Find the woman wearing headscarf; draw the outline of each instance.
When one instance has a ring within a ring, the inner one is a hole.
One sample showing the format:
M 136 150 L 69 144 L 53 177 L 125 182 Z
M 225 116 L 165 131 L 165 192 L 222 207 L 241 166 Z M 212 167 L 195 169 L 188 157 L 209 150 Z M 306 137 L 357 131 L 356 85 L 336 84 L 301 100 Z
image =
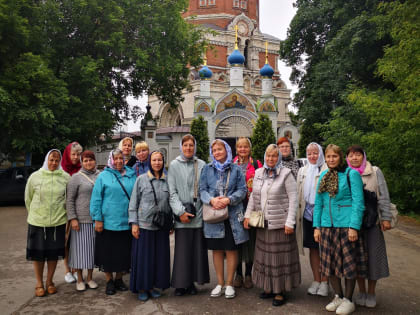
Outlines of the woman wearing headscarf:
M 133 238 L 132 253 L 132 268 L 130 278 L 130 290 L 134 293 L 138 293 L 138 299 L 142 301 L 147 301 L 149 297 L 156 298 L 161 297 L 161 292 L 155 289 L 159 288 L 163 290 L 170 287 L 170 260 L 169 231 L 158 228 L 153 222 L 153 217 L 157 211 L 171 213 L 169 202 L 169 191 L 166 176 L 163 171 L 164 167 L 164 155 L 159 151 L 154 151 L 150 154 L 149 161 L 149 171 L 137 178 L 131 197 L 129 208 L 129 221 Z
M 137 143 L 135 147 L 136 157 L 136 161 L 132 168 L 136 171 L 136 176 L 139 176 L 146 173 L 149 169 L 149 164 L 148 160 L 149 154 L 149 147 L 147 143 L 143 141 L 138 143 Z M 128 165 L 126 166 L 132 166 L 130 165 L 126 164 Z
M 298 198 L 299 205 L 298 209 L 297 222 L 301 223 L 297 227 L 296 232 L 300 254 L 304 255 L 303 247 L 309 248 L 309 258 L 314 280 L 311 285 L 307 290 L 308 294 L 313 295 L 328 296 L 328 279 L 325 277 L 321 277 L 320 270 L 320 262 L 319 243 L 315 242 L 314 238 L 313 217 L 313 211 L 315 202 L 316 186 L 319 179 L 320 173 L 327 169 L 322 148 L 319 144 L 312 142 L 306 147 L 306 157 L 309 163 L 300 169 L 297 176 Z
M 35 295 L 39 297 L 45 296 L 46 292 L 53 294 L 57 292 L 53 279 L 58 259 L 62 259 L 64 255 L 66 216 L 65 204 L 66 186 L 71 177 L 60 167 L 61 154 L 59 150 L 53 149 L 47 153 L 42 168 L 30 175 L 25 188 L 25 203 L 28 213 L 28 231 L 26 257 L 28 261 L 33 261 L 37 284 L 36 283 Z M 47 261 L 47 269 L 46 290 L 44 286 L 43 275 L 45 261 Z
M 135 156 L 132 156 L 133 147 L 134 147 L 133 139 L 129 137 L 124 137 L 119 143 L 118 147 L 121 151 L 123 155 L 124 161 L 124 165 L 131 167 L 135 166 L 136 160 L 137 160 Z
M 128 290 L 122 279 L 122 273 L 130 271 L 131 251 L 131 236 L 130 227 L 128 221 L 128 208 L 130 197 L 136 178 L 135 172 L 130 167 L 124 166 L 124 159 L 121 150 L 116 149 L 110 152 L 108 162 L 108 166 L 97 178 L 92 193 L 90 204 L 90 214 L 95 224 L 95 264 L 99 269 L 105 273 L 107 283 L 105 291 L 107 295 L 112 295 L 119 291 L 124 291 Z M 114 279 L 113 275 L 114 271 L 116 274 Z
M 296 180 L 299 169 L 302 166 L 299 161 L 294 158 L 290 141 L 287 137 L 282 137 L 277 140 L 277 145 L 280 151 L 281 155 L 281 163 L 283 167 L 291 169 L 293 175 L 295 179 Z
M 224 140 L 216 139 L 210 144 L 210 154 L 212 162 L 203 167 L 200 178 L 200 197 L 203 203 L 212 206 L 213 209 L 219 210 L 228 207 L 228 218 L 222 222 L 216 223 L 212 223 L 204 222 L 204 234 L 208 249 L 213 250 L 213 261 L 217 276 L 218 284 L 211 292 L 211 297 L 218 297 L 222 295 L 222 290 L 226 283 L 225 298 L 235 298 L 235 291 L 233 285 L 233 279 L 238 260 L 238 245 L 248 241 L 249 237 L 242 225 L 243 217 L 243 206 L 242 201 L 246 196 L 247 191 L 245 183 L 245 179 L 239 166 L 232 163 L 232 152 L 230 147 Z M 224 259 L 225 255 L 227 262 L 227 278 L 225 283 L 224 276 Z
M 353 145 L 347 149 L 347 165 L 361 175 L 363 184 L 365 190 L 375 193 L 377 202 L 378 219 L 376 224 L 368 228 L 362 228 L 362 231 L 365 247 L 368 257 L 368 272 L 367 276 L 368 288 L 366 292 L 365 277 L 358 277 L 357 281 L 359 289 L 359 294 L 355 299 L 355 304 L 372 308 L 376 306 L 375 288 L 378 280 L 389 276 L 389 272 L 386 247 L 383 231 L 388 231 L 391 227 L 391 221 L 392 215 L 390 209 L 390 199 L 386 182 L 383 174 L 379 167 L 373 165 L 366 159 L 366 154 L 361 146 L 357 145 Z
M 168 175 L 168 181 L 170 196 L 170 203 L 173 213 L 178 219 L 175 223 L 175 250 L 171 284 L 175 289 L 175 296 L 181 296 L 187 293 L 193 295 L 197 294 L 197 290 L 194 284 L 196 282 L 201 285 L 210 281 L 207 250 L 203 233 L 202 209 L 202 205 L 198 195 L 198 188 L 200 175 L 205 162 L 199 159 L 195 156 L 196 150 L 196 143 L 195 139 L 190 133 L 182 137 L 180 144 L 180 150 L 181 154 L 174 160 L 170 164 Z
M 261 162 L 251 157 L 251 149 L 252 151 L 251 141 L 245 137 L 240 137 L 236 143 L 236 150 L 238 154 L 234 159 L 234 163 L 240 167 L 245 178 L 246 184 L 248 190 L 247 197 L 243 199 L 243 210 L 246 210 L 250 194 L 252 193 L 252 188 L 255 171 L 262 166 Z M 248 289 L 253 287 L 251 275 L 253 262 L 256 236 L 256 229 L 253 228 L 249 230 L 249 241 L 240 245 L 238 253 L 238 266 L 236 272 L 236 276 L 234 280 L 234 287 L 240 288 L 242 285 Z M 245 262 L 245 279 L 243 279 L 242 262 Z
M 325 151 L 325 158 L 329 169 L 322 172 L 317 187 L 313 217 L 314 237 L 315 241 L 320 243 L 321 257 L 321 276 L 327 277 L 335 292 L 335 297 L 326 307 L 326 311 L 334 311 L 338 314 L 350 314 L 356 309 L 352 299 L 357 276 L 366 276 L 367 268 L 363 242 L 358 236 L 361 226 L 364 209 L 363 186 L 360 174 L 346 165 L 341 149 L 333 144 L 329 144 Z M 342 289 L 341 278 L 345 278 L 345 290 Z
M 260 295 L 261 300 L 272 298 L 272 306 L 279 306 L 285 303 L 285 293 L 298 286 L 301 281 L 301 274 L 298 248 L 295 231 L 297 204 L 296 182 L 289 168 L 280 167 L 280 155 L 277 145 L 272 144 L 267 147 L 264 158 L 264 167 L 257 170 L 254 179 L 252 192 L 245 215 L 244 228 L 249 229 L 249 220 L 252 211 L 264 212 L 264 228 L 257 228 L 255 253 L 252 277 L 254 285 L 264 290 Z
M 67 199 L 66 203 L 67 217 L 70 223 L 72 229 L 70 242 L 69 267 L 76 270 L 78 274 L 76 288 L 77 291 L 86 291 L 86 286 L 91 289 L 96 289 L 98 286 L 92 278 L 94 263 L 95 232 L 92 219 L 90 215 L 90 200 L 94 184 L 99 172 L 96 167 L 96 160 L 93 152 L 86 150 L 81 155 L 81 159 L 82 167 L 79 172 L 73 175 L 67 186 Z M 83 269 L 88 269 L 87 280 L 86 285 L 83 281 Z

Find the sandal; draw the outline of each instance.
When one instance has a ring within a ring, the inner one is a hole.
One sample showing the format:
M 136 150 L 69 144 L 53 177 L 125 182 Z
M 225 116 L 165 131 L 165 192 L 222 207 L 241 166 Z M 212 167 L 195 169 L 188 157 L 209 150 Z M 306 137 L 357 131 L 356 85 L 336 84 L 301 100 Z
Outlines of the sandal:
M 47 290 L 48 294 L 53 294 L 57 293 L 57 289 L 54 284 L 55 283 L 51 283 L 51 284 L 47 286 Z
M 45 289 L 43 288 L 45 287 L 36 287 L 35 290 L 35 296 L 38 297 L 44 297 L 46 293 Z

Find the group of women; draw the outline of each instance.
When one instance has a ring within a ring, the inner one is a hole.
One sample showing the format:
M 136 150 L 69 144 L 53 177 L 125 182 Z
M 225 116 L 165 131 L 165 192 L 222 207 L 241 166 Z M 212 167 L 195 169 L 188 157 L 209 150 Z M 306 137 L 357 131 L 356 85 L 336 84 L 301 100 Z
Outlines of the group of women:
M 180 155 L 170 163 L 168 172 L 164 169 L 165 161 L 161 151 L 150 152 L 145 141 L 135 145 L 136 156 L 132 156 L 133 142 L 132 138 L 123 138 L 119 147 L 110 153 L 107 167 L 100 173 L 96 168 L 95 155 L 90 151 L 84 151 L 80 156 L 79 170 L 75 158 L 71 168 L 62 168 L 59 163 L 71 158 L 72 149 L 81 151 L 80 144 L 72 143 L 65 152 L 68 156 L 61 161 L 60 151 L 55 149 L 48 152 L 43 167 L 29 177 L 25 193 L 25 200 L 28 211 L 28 230 L 27 259 L 33 261 L 37 282 L 35 293 L 38 297 L 57 292 L 52 280 L 58 259 L 65 257 L 66 222 L 72 230 L 68 238 L 69 267 L 77 272 L 77 291 L 98 288 L 91 275 L 95 266 L 105 273 L 106 281 L 105 293 L 109 295 L 130 289 L 142 301 L 159 297 L 162 291 L 170 287 L 175 288 L 175 295 L 197 294 L 196 284 L 209 283 L 208 249 L 212 251 L 213 262 L 217 277 L 217 285 L 211 292 L 211 297 L 235 298 L 237 287 L 251 288 L 255 286 L 263 290 L 260 294 L 260 299 L 271 299 L 274 306 L 285 304 L 286 294 L 301 283 L 299 253 L 304 254 L 303 247 L 309 248 L 309 258 L 314 280 L 308 289 L 308 294 L 328 296 L 330 283 L 336 296 L 325 308 L 342 315 L 354 312 L 353 293 L 357 279 L 360 294 L 354 299 L 356 304 L 372 307 L 376 306 L 375 291 L 376 281 L 389 275 L 383 231 L 390 229 L 390 200 L 383 174 L 366 160 L 366 154 L 359 145 L 348 148 L 346 160 L 339 146 L 329 145 L 324 152 L 318 143 L 309 144 L 306 151 L 308 163 L 304 168 L 294 159 L 289 138 L 282 138 L 267 147 L 263 163 L 251 157 L 251 143 L 248 138 L 239 138 L 236 145 L 238 155 L 233 159 L 231 147 L 221 139 L 214 140 L 210 146 L 211 163 L 206 164 L 195 156 L 196 142 L 192 135 L 186 134 L 180 142 Z M 364 211 L 364 189 L 376 193 L 379 216 L 378 223 L 369 228 L 361 228 Z M 170 253 L 169 234 L 175 230 L 175 247 L 172 274 L 170 270 Z M 175 219 L 174 227 L 163 228 L 161 222 Z M 130 273 L 129 288 L 122 280 L 123 273 Z M 46 260 L 48 273 L 44 288 L 43 271 Z M 83 268 L 88 270 L 86 282 L 83 278 Z M 210 214 L 219 216 L 217 220 L 208 218 Z M 241 264 L 245 262 L 245 275 Z M 368 290 L 364 284 L 368 278 Z

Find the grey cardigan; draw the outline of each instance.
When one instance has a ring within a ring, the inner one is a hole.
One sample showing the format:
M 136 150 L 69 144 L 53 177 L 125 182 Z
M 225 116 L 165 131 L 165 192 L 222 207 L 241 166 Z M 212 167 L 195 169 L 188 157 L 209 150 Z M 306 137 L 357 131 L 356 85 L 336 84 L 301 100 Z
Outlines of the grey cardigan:
M 73 175 L 67 185 L 66 198 L 67 220 L 77 219 L 81 223 L 93 223 L 92 219 L 90 215 L 90 201 L 93 188 L 94 185 L 84 176 L 85 175 L 94 182 L 96 181 L 96 179 L 100 172 L 97 170 L 93 173 L 81 169 L 79 172 Z
M 197 201 L 195 205 L 197 212 L 196 217 L 192 219 L 190 223 L 175 222 L 175 228 L 198 228 L 202 227 L 202 203 L 200 199 L 199 187 L 198 187 L 202 170 L 206 163 L 196 157 L 192 160 L 186 161 L 180 156 L 179 156 L 170 163 L 168 174 L 168 183 L 170 195 L 170 205 L 174 214 L 177 216 L 184 214 L 185 210 L 184 203 L 188 202 L 193 203 L 194 189 L 194 180 L 197 180 Z M 194 161 L 197 161 L 198 174 L 194 174 Z
M 264 219 L 268 221 L 268 226 L 265 227 L 269 229 L 281 229 L 286 225 L 293 229 L 296 222 L 297 202 L 297 192 L 296 181 L 290 169 L 282 167 L 276 169 L 276 176 L 273 182 L 268 196 L 267 197 L 266 209 L 262 209 L 261 204 L 261 190 L 265 181 L 268 176 L 264 167 L 256 170 L 253 182 L 253 190 L 248 203 L 247 209 L 245 214 L 245 218 L 249 218 L 251 214 L 251 211 L 264 211 Z

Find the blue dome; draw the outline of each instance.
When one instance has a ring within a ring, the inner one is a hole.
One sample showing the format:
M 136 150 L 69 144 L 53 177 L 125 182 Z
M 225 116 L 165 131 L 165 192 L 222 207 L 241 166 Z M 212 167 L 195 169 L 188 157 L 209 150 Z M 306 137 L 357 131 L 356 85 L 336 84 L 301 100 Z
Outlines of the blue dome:
M 271 78 L 273 76 L 274 72 L 273 68 L 268 64 L 265 64 L 260 70 L 260 75 L 264 77 L 268 77 Z
M 240 53 L 238 49 L 235 49 L 232 54 L 228 57 L 228 62 L 232 65 L 239 65 L 244 64 L 245 60 L 244 56 Z
M 206 64 L 205 66 L 204 66 L 199 70 L 199 74 L 201 79 L 208 79 L 212 77 L 212 72 L 207 66 Z

